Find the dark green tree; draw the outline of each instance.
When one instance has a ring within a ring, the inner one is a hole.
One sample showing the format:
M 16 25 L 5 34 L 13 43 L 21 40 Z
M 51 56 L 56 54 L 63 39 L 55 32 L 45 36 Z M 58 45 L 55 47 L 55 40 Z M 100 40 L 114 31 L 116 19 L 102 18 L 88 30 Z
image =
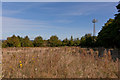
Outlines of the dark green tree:
M 62 43 L 58 38 L 57 36 L 51 36 L 49 40 L 48 40 L 51 47 L 57 47 L 62 45 Z
M 24 47 L 23 43 L 24 44 L 23 42 L 23 38 L 19 36 L 17 36 L 20 42 L 22 48 L 23 47 Z
M 76 38 L 74 41 L 74 46 L 80 46 L 80 42 L 79 38 Z
M 93 36 L 90 35 L 92 34 L 85 34 L 85 36 L 81 37 L 80 44 L 81 47 L 94 47 L 94 43 Z M 96 38 L 95 37 L 95 39 L 96 39 Z
M 115 33 L 115 35 L 113 41 L 115 45 L 115 47 L 116 47 L 120 48 L 120 1 L 119 4 L 116 6 L 118 10 L 118 14 L 115 16 L 115 20 L 113 25 L 115 28 L 113 32 Z
M 19 38 L 14 35 L 12 37 L 8 37 L 7 40 L 4 41 L 2 45 L 4 46 L 2 47 L 21 47 L 21 45 L 19 39 Z
M 33 42 L 33 43 L 35 47 L 39 47 L 43 46 L 44 42 L 43 38 L 40 36 L 39 36 L 35 38 Z
M 112 30 L 115 30 L 113 28 L 115 27 L 112 27 L 112 26 L 114 19 L 110 19 L 106 22 L 108 23 L 104 23 L 106 24 L 102 27 L 102 30 L 98 33 L 98 37 L 97 42 L 99 46 L 110 47 L 114 46 L 112 38 L 113 38 L 114 34 L 112 34 Z
M 67 38 L 62 41 L 62 46 L 68 46 L 69 44 L 69 40 Z
M 118 10 L 119 13 L 120 11 L 120 1 L 116 7 Z
M 108 47 L 106 48 L 111 47 L 115 47 L 113 48 L 117 47 L 120 48 L 120 12 L 119 14 L 120 10 L 120 4 L 119 4 L 116 6 L 118 10 L 118 14 L 115 15 L 115 19 L 109 19 L 107 23 L 106 22 L 105 27 L 104 25 L 102 29 L 98 34 L 98 38 L 97 43 L 99 46 Z
M 72 35 L 69 42 L 69 46 L 73 46 L 74 44 L 73 37 Z
M 85 47 L 86 45 L 85 46 L 86 40 L 85 36 L 82 36 L 80 40 L 80 45 L 81 47 Z
M 28 36 L 26 36 L 23 40 L 23 47 L 33 47 L 33 45 L 32 40 L 31 42 Z

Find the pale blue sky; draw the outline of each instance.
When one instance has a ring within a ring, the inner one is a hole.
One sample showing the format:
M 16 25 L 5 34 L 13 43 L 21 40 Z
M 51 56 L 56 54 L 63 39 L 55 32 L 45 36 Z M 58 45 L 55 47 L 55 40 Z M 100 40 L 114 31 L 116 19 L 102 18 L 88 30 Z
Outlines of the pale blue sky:
M 40 35 L 41 36 L 45 39 L 47 39 L 51 36 L 53 35 L 57 35 L 60 39 L 69 38 L 70 38 L 71 34 L 74 38 L 79 38 L 87 33 L 92 33 L 93 31 L 93 26 L 92 19 L 96 18 L 98 21 L 96 24 L 96 36 L 101 29 L 105 22 L 110 18 L 114 18 L 114 14 L 118 13 L 116 8 L 117 2 L 44 2 L 25 2 L 27 3 L 19 2 L 3 2 L 2 4 L 3 30 L 3 39 L 5 39 L 8 37 L 13 35 L 13 34 L 22 36 L 23 37 L 27 35 L 31 38 L 29 39 L 34 39 L 35 37 Z

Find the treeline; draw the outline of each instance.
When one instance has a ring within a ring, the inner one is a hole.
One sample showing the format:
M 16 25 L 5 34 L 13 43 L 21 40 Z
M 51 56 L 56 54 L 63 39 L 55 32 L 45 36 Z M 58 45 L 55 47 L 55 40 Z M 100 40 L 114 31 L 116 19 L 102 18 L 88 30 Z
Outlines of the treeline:
M 45 40 L 40 36 L 36 37 L 33 41 L 30 40 L 28 36 L 27 36 L 23 38 L 22 37 L 13 35 L 12 37 L 8 37 L 7 40 L 3 41 L 2 46 L 3 47 L 46 47 L 44 46 L 52 47 L 67 46 L 75 46 L 90 47 L 94 47 L 95 41 L 96 40 L 92 38 L 94 37 L 90 35 L 92 34 L 87 34 L 80 39 L 79 38 L 73 39 L 73 37 L 72 35 L 70 39 L 65 38 L 67 39 L 61 40 L 55 35 L 56 36 L 51 36 L 50 39 L 46 40 Z
M 36 37 L 33 41 L 30 40 L 28 36 L 27 36 L 23 38 L 22 37 L 13 35 L 12 37 L 8 37 L 7 40 L 3 41 L 2 46 L 3 47 L 37 47 L 48 46 L 52 47 L 65 46 L 74 46 L 89 47 L 98 47 L 113 48 L 120 48 L 120 2 L 116 7 L 118 10 L 118 14 L 115 14 L 115 18 L 113 19 L 109 19 L 102 28 L 100 32 L 99 31 L 98 36 L 91 36 L 91 34 L 85 34 L 85 36 L 81 37 L 81 39 L 78 38 L 74 39 L 73 39 L 72 35 L 70 39 L 67 39 L 67 38 L 61 41 L 57 36 L 51 36 L 50 39 L 46 40 L 42 40 L 44 39 L 40 36 Z
M 119 3 L 116 7 L 118 10 L 118 14 L 115 14 L 115 18 L 113 19 L 109 19 L 102 28 L 102 29 L 98 34 L 97 39 L 97 43 L 99 46 L 108 47 L 116 48 L 120 48 L 120 1 Z

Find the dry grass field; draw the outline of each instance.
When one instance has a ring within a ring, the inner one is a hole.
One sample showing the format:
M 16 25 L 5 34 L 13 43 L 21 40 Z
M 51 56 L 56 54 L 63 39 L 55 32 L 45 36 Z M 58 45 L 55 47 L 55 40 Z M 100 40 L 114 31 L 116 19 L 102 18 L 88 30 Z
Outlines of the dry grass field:
M 115 62 L 111 60 L 111 55 L 110 51 L 106 51 L 105 49 L 103 57 L 98 57 L 99 53 L 99 51 L 97 50 L 82 48 L 76 47 L 41 47 L 39 48 L 3 48 L 2 53 L 3 56 L 2 61 L 2 68 L 3 74 L 1 75 L 5 78 L 118 78 L 118 58 Z

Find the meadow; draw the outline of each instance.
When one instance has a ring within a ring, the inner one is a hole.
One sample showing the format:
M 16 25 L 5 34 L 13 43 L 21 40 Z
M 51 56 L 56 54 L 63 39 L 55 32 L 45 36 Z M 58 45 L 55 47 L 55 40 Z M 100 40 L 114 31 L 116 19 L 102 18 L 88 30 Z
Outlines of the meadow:
M 118 58 L 113 61 L 113 57 L 110 55 L 112 54 L 110 50 L 103 50 L 87 48 L 73 47 L 33 47 L 23 47 L 19 48 L 3 48 L 2 51 L 2 77 L 5 78 L 118 78 Z

